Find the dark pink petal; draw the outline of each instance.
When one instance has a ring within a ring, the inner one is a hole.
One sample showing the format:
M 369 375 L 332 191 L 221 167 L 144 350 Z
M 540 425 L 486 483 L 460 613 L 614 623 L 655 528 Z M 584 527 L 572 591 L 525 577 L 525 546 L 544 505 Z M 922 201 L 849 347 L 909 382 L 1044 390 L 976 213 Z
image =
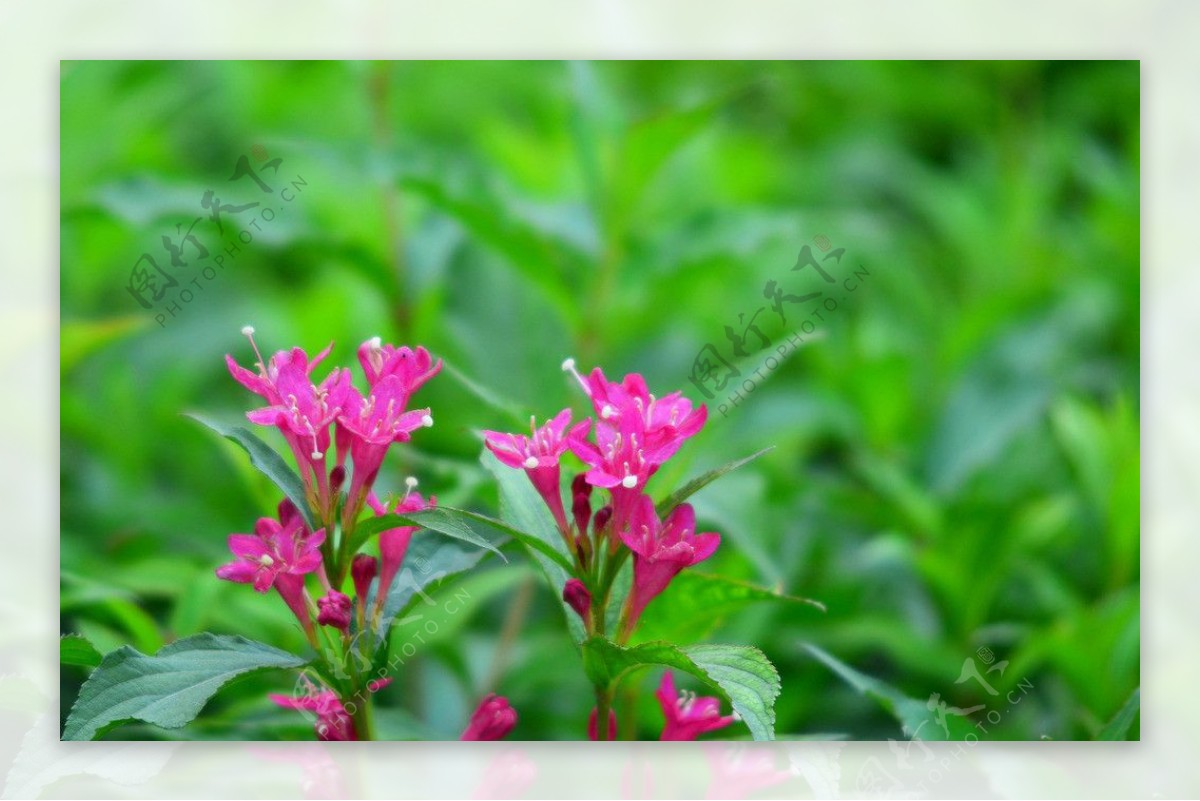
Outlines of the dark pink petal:
M 243 561 L 238 561 L 217 568 L 216 573 L 217 577 L 221 579 L 239 583 L 249 583 L 253 582 L 257 571 L 257 566 L 251 564 Z

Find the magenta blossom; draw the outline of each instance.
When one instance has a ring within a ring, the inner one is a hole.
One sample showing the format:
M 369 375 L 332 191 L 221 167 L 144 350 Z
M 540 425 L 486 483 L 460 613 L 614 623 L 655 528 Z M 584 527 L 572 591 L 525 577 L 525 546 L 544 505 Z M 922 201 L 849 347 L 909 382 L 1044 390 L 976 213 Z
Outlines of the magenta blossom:
M 622 540 L 634 553 L 634 584 L 628 598 L 625 614 L 625 631 L 629 632 L 636 623 L 647 603 L 663 591 L 670 582 L 683 568 L 697 564 L 713 554 L 721 541 L 717 533 L 696 533 L 694 511 L 690 504 L 679 504 L 660 525 L 652 499 L 643 495 L 637 499 L 628 522 L 619 532 Z
M 369 383 L 372 387 L 382 378 L 393 375 L 399 378 L 409 397 L 419 388 L 442 369 L 442 362 L 440 358 L 435 364 L 426 349 L 420 346 L 414 351 L 407 347 L 397 348 L 391 345 L 384 345 L 379 337 L 374 337 L 361 345 L 358 351 L 358 358 Z
M 256 373 L 241 367 L 227 354 L 226 362 L 232 376 L 249 390 L 263 397 L 270 405 L 247 413 L 247 418 L 258 424 L 278 427 L 293 453 L 310 499 L 323 516 L 332 505 L 332 495 L 326 475 L 326 457 L 330 444 L 330 427 L 338 415 L 351 387 L 349 371 L 335 368 L 319 385 L 314 385 L 311 378 L 312 371 L 329 354 L 332 344 L 310 361 L 302 348 L 278 352 L 268 362 L 263 360 L 253 337 L 254 329 L 247 325 L 241 330 L 249 338 L 258 360 Z
M 501 462 L 509 467 L 523 469 L 552 513 L 561 532 L 569 540 L 570 527 L 565 512 L 560 491 L 560 457 L 569 449 L 569 441 L 585 436 L 591 424 L 591 420 L 584 420 L 567 430 L 571 417 L 571 409 L 565 409 L 539 429 L 536 425 L 536 418 L 530 418 L 531 437 L 485 430 L 485 444 Z
M 517 723 L 517 714 L 505 697 L 489 694 L 482 701 L 472 716 L 470 722 L 460 738 L 461 741 L 486 741 L 502 739 L 510 733 Z
M 383 377 L 374 384 L 365 398 L 355 388 L 349 391 L 338 419 L 338 449 L 340 462 L 348 449 L 353 462 L 353 472 L 345 511 L 349 519 L 357 516 L 364 498 L 374 482 L 386 453 L 391 444 L 411 440 L 411 432 L 423 426 L 432 426 L 433 422 L 429 409 L 405 410 L 410 391 L 408 387 L 400 377 L 392 374 Z
M 737 720 L 737 716 L 720 716 L 720 700 L 715 697 L 699 697 L 694 693 L 685 691 L 681 694 L 677 694 L 670 671 L 665 671 L 656 695 L 664 712 L 665 722 L 660 741 L 694 741 L 698 735 L 728 726 Z
M 240 583 L 251 583 L 258 592 L 265 592 L 274 587 L 294 614 L 311 638 L 312 626 L 304 583 L 304 575 L 318 569 L 322 563 L 320 547 L 326 537 L 323 529 L 310 534 L 292 504 L 285 502 L 279 506 L 282 523 L 271 518 L 260 518 L 256 524 L 254 535 L 230 534 L 228 541 L 231 550 L 238 559 L 217 569 L 216 573 L 219 578 Z
M 304 694 L 290 696 L 279 694 L 269 694 L 269 699 L 281 707 L 314 714 L 316 718 L 314 726 L 318 739 L 325 741 L 350 741 L 359 739 L 353 719 L 336 693 L 331 690 L 317 687 L 306 678 L 302 677 Z M 391 678 L 368 682 L 367 690 L 373 694 L 391 683 Z
M 325 741 L 350 741 L 358 739 L 353 720 L 336 694 L 331 690 L 314 691 L 298 697 L 276 694 L 269 694 L 270 700 L 282 707 L 310 713 L 316 716 L 314 727 L 318 739 Z
M 401 526 L 381 532 L 379 536 L 380 562 L 379 580 L 374 608 L 377 615 L 381 610 L 391 585 L 403 562 L 413 534 L 418 530 L 419 526 Z M 414 490 L 417 483 L 414 478 L 408 478 L 407 483 L 409 490 L 400 502 L 391 511 L 372 494 L 368 496 L 367 503 L 379 517 L 391 513 L 404 514 L 436 507 L 436 496 L 431 496 L 427 500 Z
M 707 410 L 703 404 L 696 408 L 677 391 L 659 399 L 650 393 L 641 374 L 628 374 L 620 383 L 608 381 L 600 368 L 595 368 L 586 380 L 576 372 L 573 360 L 567 360 L 563 367 L 574 374 L 592 401 L 598 417 L 595 446 L 589 446 L 578 437 L 571 449 L 594 469 L 588 473 L 588 481 L 597 486 L 611 488 L 619 485 L 626 489 L 639 488 L 668 459 L 676 452 L 685 440 L 698 432 L 706 421 Z

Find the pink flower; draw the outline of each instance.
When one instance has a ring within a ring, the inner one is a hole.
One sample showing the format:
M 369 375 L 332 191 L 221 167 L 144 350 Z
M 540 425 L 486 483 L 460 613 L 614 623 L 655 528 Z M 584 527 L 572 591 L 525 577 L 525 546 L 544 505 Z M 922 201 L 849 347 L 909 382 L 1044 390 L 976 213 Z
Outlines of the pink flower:
M 318 739 L 325 741 L 350 741 L 358 739 L 353 720 L 336 694 L 331 690 L 318 690 L 313 687 L 311 692 L 301 696 L 288 696 L 280 694 L 269 694 L 270 700 L 282 707 L 311 713 L 316 716 L 314 727 Z
M 536 418 L 531 418 L 531 437 L 485 430 L 485 444 L 503 464 L 513 468 L 524 469 L 530 480 L 552 513 L 564 537 L 569 536 L 570 527 L 567 520 L 560 491 L 560 457 L 569 449 L 569 441 L 585 436 L 591 424 L 590 420 L 582 421 L 567 431 L 571 416 L 571 409 L 565 409 L 539 429 L 536 425 Z
M 684 441 L 698 432 L 705 424 L 707 411 L 703 404 L 693 410 L 692 404 L 677 391 L 657 400 L 649 391 L 641 374 L 629 374 L 619 383 L 608 381 L 600 368 L 595 368 L 586 380 L 575 371 L 573 359 L 563 365 L 575 375 L 592 401 L 598 417 L 595 446 L 590 445 L 578 437 L 571 442 L 572 451 L 593 468 L 588 474 L 588 481 L 596 486 L 611 488 L 619 485 L 626 489 L 639 488 L 667 460 L 676 453 Z
M 318 624 L 331 626 L 344 632 L 348 631 L 351 619 L 352 603 L 350 598 L 337 590 L 329 590 L 327 594 L 317 601 L 319 612 L 317 620 Z
M 323 529 L 310 534 L 292 504 L 286 501 L 280 505 L 281 522 L 270 518 L 260 518 L 256 524 L 254 534 L 230 534 L 228 541 L 230 549 L 238 559 L 217 569 L 216 574 L 219 578 L 235 582 L 252 584 L 257 591 L 264 593 L 274 587 L 300 622 L 306 631 L 311 633 L 312 627 L 304 586 L 304 575 L 317 570 L 323 564 L 320 548 L 326 536 Z
M 348 449 L 353 462 L 353 471 L 346 509 L 348 515 L 357 516 L 364 498 L 374 482 L 386 453 L 391 444 L 411 440 L 411 432 L 423 426 L 432 426 L 433 422 L 429 409 L 405 410 L 410 391 L 403 379 L 394 374 L 384 376 L 374 383 L 366 398 L 353 388 L 349 391 L 338 419 L 338 441 L 339 463 Z
M 634 553 L 634 584 L 627 601 L 628 605 L 625 615 L 626 632 L 631 631 L 647 603 L 659 594 L 682 569 L 707 559 L 718 547 L 721 538 L 715 533 L 696 533 L 694 509 L 688 504 L 679 504 L 660 526 L 653 502 L 648 496 L 642 495 L 637 499 L 628 522 L 619 532 L 622 540 Z
M 382 608 L 391 585 L 403 562 L 413 534 L 418 530 L 419 526 L 401 526 L 381 532 L 379 536 L 380 560 L 380 569 L 375 608 L 377 614 Z M 409 491 L 396 506 L 392 513 L 402 514 L 420 511 L 436 507 L 436 496 L 430 496 L 427 502 L 419 493 L 413 491 L 417 481 L 411 477 L 408 481 Z M 366 501 L 378 517 L 389 513 L 388 508 L 371 494 Z
M 369 383 L 372 387 L 382 378 L 393 375 L 399 378 L 409 396 L 440 371 L 442 367 L 441 359 L 434 364 L 430 355 L 425 348 L 419 347 L 414 351 L 407 347 L 397 348 L 391 345 L 384 345 L 378 336 L 363 343 L 358 350 L 358 358 Z
M 588 735 L 590 740 L 594 741 L 598 741 L 598 728 L 597 724 L 598 710 L 594 707 L 590 714 L 588 724 Z M 616 739 L 617 735 L 617 719 L 614 711 L 610 709 L 608 716 L 608 725 L 607 740 L 611 741 Z
M 724 727 L 738 720 L 735 716 L 720 716 L 720 700 L 715 697 L 699 697 L 694 693 L 686 691 L 682 694 L 677 694 L 671 672 L 666 670 L 656 694 L 665 715 L 665 725 L 659 740 L 666 741 L 694 741 L 698 735 Z
M 318 386 L 311 381 L 312 370 L 329 354 L 332 344 L 310 361 L 302 348 L 278 352 L 265 365 L 253 339 L 253 328 L 248 326 L 243 329 L 259 358 L 257 373 L 239 367 L 230 355 L 226 356 L 227 365 L 233 377 L 246 388 L 266 399 L 269 405 L 247 413 L 248 419 L 258 424 L 278 427 L 293 452 L 306 488 L 322 510 L 330 507 L 330 493 L 326 476 L 325 457 L 330 445 L 330 427 L 338 415 L 351 388 L 349 371 L 335 368 Z
M 501 739 L 511 732 L 517 722 L 517 714 L 506 698 L 489 693 L 482 701 L 472 716 L 470 722 L 460 738 L 461 741 L 480 741 Z

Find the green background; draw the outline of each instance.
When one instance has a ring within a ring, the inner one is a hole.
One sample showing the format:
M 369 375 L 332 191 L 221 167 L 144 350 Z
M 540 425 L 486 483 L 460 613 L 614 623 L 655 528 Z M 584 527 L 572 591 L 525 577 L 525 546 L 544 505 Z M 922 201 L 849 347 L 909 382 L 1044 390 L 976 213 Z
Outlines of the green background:
M 226 374 L 223 354 L 254 361 L 238 328 L 252 322 L 263 350 L 336 344 L 329 365 L 353 363 L 356 345 L 371 336 L 429 347 L 449 368 L 418 395 L 438 423 L 389 457 L 380 485 L 398 490 L 410 473 L 445 503 L 495 511 L 495 493 L 478 464 L 479 428 L 515 429 L 584 399 L 558 367 L 567 355 L 616 375 L 641 371 L 658 394 L 677 389 L 703 400 L 688 378 L 698 351 L 709 342 L 731 358 L 725 330 L 764 305 L 768 280 L 795 294 L 829 289 L 810 268 L 792 272 L 799 250 L 823 235 L 846 255 L 828 268 L 841 280 L 859 268 L 868 273 L 805 345 L 724 416 L 713 399 L 709 424 L 650 485 L 659 498 L 693 474 L 772 444 L 772 453 L 695 496 L 702 527 L 722 533 L 724 546 L 702 569 L 821 600 L 828 612 L 777 603 L 729 612 L 699 608 L 670 590 L 646 611 L 646 635 L 759 645 L 783 674 L 779 736 L 902 737 L 895 719 L 810 656 L 810 642 L 922 703 L 933 695 L 961 710 L 984 704 L 1002 715 L 981 738 L 1094 738 L 1139 684 L 1139 71 L 1136 62 L 1076 63 L 480 63 L 64 62 L 61 81 L 62 437 L 62 632 L 87 635 L 103 652 L 127 643 L 147 652 L 199 630 L 234 633 L 297 650 L 303 641 L 280 601 L 215 579 L 228 532 L 247 531 L 278 499 L 238 450 L 180 415 L 195 409 L 232 422 L 257 402 Z M 460 584 L 472 600 L 449 617 L 381 698 L 384 736 L 454 738 L 482 693 L 506 694 L 521 715 L 514 738 L 580 739 L 592 700 L 553 596 L 518 554 L 507 567 L 492 559 Z M 221 691 L 194 725 L 174 733 L 128 726 L 117 737 L 311 738 L 311 726 L 263 697 L 292 687 L 288 676 L 260 674 Z M 189 248 L 174 268 L 160 240 L 190 226 L 213 256 L 258 212 L 224 215 L 225 242 L 200 202 L 211 189 L 226 203 L 259 202 L 279 211 L 209 281 Z M 181 283 L 150 311 L 125 288 L 143 252 Z M 617 707 L 641 737 L 658 736 L 653 672 Z M 1007 667 L 986 675 L 999 697 L 959 677 L 983 646 Z M 258 168 L 282 158 L 269 196 L 247 179 L 229 180 L 241 155 Z M 792 332 L 769 307 L 756 318 L 774 348 Z M 70 666 L 63 669 L 63 716 L 85 674 Z M 193 292 L 172 317 L 165 305 L 184 287 Z M 1023 682 L 1034 687 L 1014 705 L 1005 697 Z M 768 350 L 740 364 L 751 374 Z M 296 180 L 292 202 L 274 199 Z

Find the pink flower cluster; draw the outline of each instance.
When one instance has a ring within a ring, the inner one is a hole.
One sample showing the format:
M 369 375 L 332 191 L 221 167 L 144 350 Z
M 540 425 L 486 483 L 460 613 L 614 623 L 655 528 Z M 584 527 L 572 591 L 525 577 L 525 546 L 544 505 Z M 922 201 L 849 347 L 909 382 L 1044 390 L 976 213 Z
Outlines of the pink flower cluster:
M 689 504 L 681 504 L 660 521 L 651 498 L 644 492 L 648 480 L 706 423 L 706 406 L 695 406 L 678 391 L 657 399 L 639 373 L 626 376 L 621 382 L 610 382 L 598 367 L 586 378 L 575 371 L 573 359 L 563 364 L 574 375 L 592 403 L 596 416 L 571 426 L 571 411 L 567 408 L 540 428 L 531 423 L 531 436 L 485 431 L 485 445 L 506 466 L 524 470 L 551 512 L 570 551 L 574 554 L 580 574 L 563 588 L 564 600 L 588 623 L 594 590 L 586 581 L 602 551 L 614 555 L 622 545 L 633 555 L 634 584 L 622 616 L 624 631 L 618 636 L 627 637 L 647 604 L 662 591 L 682 569 L 711 557 L 720 542 L 718 533 L 697 533 L 694 512 Z M 571 518 L 567 516 L 560 483 L 560 460 L 569 450 L 588 467 L 571 482 Z M 598 488 L 609 493 L 608 503 L 592 513 L 592 489 Z
M 226 355 L 227 368 L 236 380 L 268 404 L 246 414 L 253 423 L 277 428 L 293 453 L 317 530 L 313 532 L 290 499 L 280 503 L 277 518 L 260 518 L 252 534 L 231 534 L 228 544 L 236 560 L 217 569 L 218 578 L 252 585 L 259 593 L 275 589 L 299 621 L 311 645 L 321 652 L 316 627 L 325 626 L 341 632 L 344 650 L 353 647 L 351 632 L 377 626 L 388 592 L 402 565 L 416 526 L 398 526 L 379 533 L 378 556 L 355 552 L 353 533 L 364 510 L 378 516 L 420 511 L 436 505 L 436 499 L 415 493 L 416 479 L 407 479 L 407 492 L 395 502 L 381 500 L 373 490 L 384 459 L 391 445 L 410 441 L 415 430 L 433 425 L 430 408 L 408 409 L 411 397 L 443 368 L 424 348 L 394 347 L 374 338 L 360 345 L 357 356 L 365 379 L 365 392 L 354 386 L 350 370 L 339 366 L 318 381 L 312 374 L 330 352 L 332 344 L 311 360 L 301 347 L 278 352 L 268 360 L 261 357 L 250 326 L 243 329 L 259 359 L 251 371 Z M 319 738 L 329 740 L 357 739 L 352 716 L 334 690 L 312 686 L 302 697 L 271 696 L 277 704 L 315 714 Z M 516 716 L 503 698 L 489 697 L 474 721 L 464 739 L 486 739 L 501 736 L 515 725 Z M 304 584 L 309 573 L 315 575 L 324 594 L 315 603 Z M 341 590 L 347 576 L 353 584 L 354 599 Z M 370 681 L 366 691 L 373 692 L 391 680 Z M 374 585 L 376 602 L 368 612 L 365 604 Z

